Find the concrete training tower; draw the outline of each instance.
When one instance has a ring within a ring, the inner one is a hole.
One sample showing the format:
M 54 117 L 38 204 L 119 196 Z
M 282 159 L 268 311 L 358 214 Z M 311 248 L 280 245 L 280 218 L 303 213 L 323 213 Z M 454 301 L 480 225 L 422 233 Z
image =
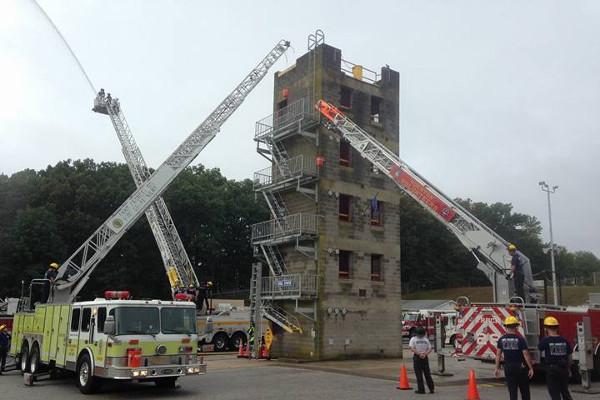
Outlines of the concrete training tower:
M 398 356 L 402 355 L 399 193 L 394 183 L 378 172 L 345 142 L 320 125 L 320 117 L 314 106 L 318 99 L 330 101 L 397 155 L 399 146 L 399 73 L 386 66 L 377 72 L 343 60 L 341 50 L 325 44 L 322 32 L 309 36 L 309 51 L 296 60 L 296 64 L 275 74 L 273 114 L 256 123 L 255 138 L 258 153 L 270 160 L 271 166 L 254 174 L 254 190 L 265 197 L 273 219 L 253 225 L 251 240 L 260 263 L 254 264 L 251 291 L 251 307 L 273 322 L 275 337 L 271 353 L 280 357 L 312 359 L 377 356 Z

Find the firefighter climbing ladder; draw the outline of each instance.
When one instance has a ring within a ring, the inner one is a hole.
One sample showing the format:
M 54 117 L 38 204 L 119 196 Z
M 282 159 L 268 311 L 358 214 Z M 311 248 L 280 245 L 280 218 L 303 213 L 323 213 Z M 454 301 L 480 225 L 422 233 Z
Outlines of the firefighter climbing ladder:
M 146 216 L 158 246 L 171 287 L 172 296 L 178 291 L 182 291 L 191 288 L 198 290 L 199 283 L 188 256 L 163 198 L 159 196 L 146 211 Z M 109 116 L 119 139 L 124 157 L 135 183 L 138 188 L 150 177 L 150 171 L 136 142 L 126 120 L 120 104 L 115 100 L 109 101 L 106 97 L 98 95 L 95 100 L 93 111 Z
M 51 302 L 72 302 L 78 293 L 83 287 L 96 267 L 125 233 L 158 198 L 181 171 L 193 161 L 196 157 L 216 135 L 225 121 L 229 118 L 264 77 L 270 68 L 285 52 L 289 46 L 289 42 L 281 40 L 266 56 L 192 133 L 184 141 L 148 179 L 136 189 L 131 196 L 60 266 Z
M 509 302 L 511 298 L 511 281 L 508 276 L 510 265 L 510 256 L 507 250 L 508 243 L 484 224 L 449 197 L 444 194 L 400 159 L 398 156 L 381 144 L 347 117 L 334 106 L 323 100 L 319 100 L 316 106 L 320 113 L 330 121 L 329 126 L 340 133 L 343 138 L 366 159 L 372 163 L 377 169 L 394 181 L 396 185 L 420 204 L 446 226 L 473 255 L 478 262 L 477 268 L 484 272 L 493 285 L 494 293 L 494 302 Z M 524 270 L 526 283 L 532 291 L 533 287 L 530 262 L 527 257 L 520 254 L 525 263 Z M 529 302 L 537 299 L 528 297 L 524 302 Z

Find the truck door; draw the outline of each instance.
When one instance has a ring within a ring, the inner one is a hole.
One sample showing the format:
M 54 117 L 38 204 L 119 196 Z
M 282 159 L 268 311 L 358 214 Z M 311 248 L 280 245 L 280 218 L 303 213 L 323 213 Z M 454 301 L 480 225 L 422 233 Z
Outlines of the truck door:
M 79 329 L 81 321 L 81 307 L 73 307 L 71 313 L 69 328 L 69 332 L 68 336 L 66 353 L 65 366 L 70 370 L 74 371 L 76 367 L 76 364 L 78 353 Z
M 105 360 L 106 346 L 106 336 L 103 331 L 107 313 L 106 307 L 99 307 L 94 311 L 95 316 L 93 319 L 93 334 L 92 341 L 93 351 L 95 359 L 94 362 L 96 367 L 104 367 Z

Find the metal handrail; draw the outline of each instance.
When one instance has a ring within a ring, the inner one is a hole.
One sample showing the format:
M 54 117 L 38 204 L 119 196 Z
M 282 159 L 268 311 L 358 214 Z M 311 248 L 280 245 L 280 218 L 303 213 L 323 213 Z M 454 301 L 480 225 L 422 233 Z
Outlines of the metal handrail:
M 378 73 L 361 65 L 356 64 L 346 60 L 342 59 L 341 62 L 341 71 L 345 73 L 345 74 L 349 76 L 354 77 L 353 68 L 356 67 L 360 67 L 363 73 L 362 80 L 370 83 L 374 84 L 378 83 L 381 79 L 381 75 Z
M 266 241 L 280 239 L 293 236 L 301 236 L 305 234 L 317 234 L 318 230 L 318 215 L 299 213 L 280 218 L 258 223 L 251 226 L 251 239 L 253 243 L 261 241 Z
M 254 189 L 267 186 L 281 182 L 291 178 L 298 178 L 304 176 L 317 176 L 316 160 L 312 160 L 307 156 L 303 155 L 299 155 L 289 159 L 283 160 L 278 163 L 286 165 L 283 169 L 274 164 L 271 166 L 258 171 L 254 173 Z
M 263 296 L 282 297 L 293 297 L 312 296 L 316 295 L 317 289 L 317 275 L 311 274 L 290 274 L 275 276 L 263 277 L 261 289 Z
M 306 98 L 302 98 L 278 110 L 274 113 L 260 120 L 255 123 L 255 140 L 261 140 L 273 135 L 273 132 L 279 130 L 283 129 L 300 122 L 304 119 L 312 116 L 312 119 L 318 119 L 317 113 Z

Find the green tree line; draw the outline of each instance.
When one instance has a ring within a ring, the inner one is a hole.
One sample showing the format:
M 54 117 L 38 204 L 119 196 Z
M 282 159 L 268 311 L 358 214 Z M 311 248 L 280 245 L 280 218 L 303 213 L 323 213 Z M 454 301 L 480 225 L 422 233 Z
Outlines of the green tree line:
M 8 176 L 0 174 L 0 297 L 19 295 L 24 281 L 26 289 L 30 280 L 42 276 L 50 262 L 63 262 L 134 191 L 134 185 L 127 166 L 123 164 L 88 160 L 67 160 L 39 171 L 27 169 Z M 256 197 L 250 180 L 236 181 L 225 178 L 218 170 L 197 166 L 186 168 L 163 195 L 200 280 L 212 280 L 215 284 L 214 291 L 228 297 L 247 297 L 253 253 L 250 243 L 250 225 L 269 218 L 269 212 L 261 198 Z M 484 276 L 475 269 L 474 259 L 445 228 L 410 198 L 401 194 L 401 247 L 403 287 L 407 290 L 431 289 L 449 286 L 489 285 Z M 98 295 L 107 289 L 130 289 L 137 298 L 168 298 L 169 290 L 160 255 L 146 219 L 142 218 L 125 235 L 97 268 L 81 295 L 83 299 Z M 544 250 L 539 221 L 534 217 L 514 212 L 510 204 L 496 203 L 490 205 L 461 199 L 461 204 L 506 239 L 517 244 L 522 251 L 530 257 L 535 274 L 549 269 L 549 256 Z M 594 271 L 600 271 L 600 261 L 591 252 L 571 252 L 559 246 L 557 266 L 564 276 L 588 276 Z

